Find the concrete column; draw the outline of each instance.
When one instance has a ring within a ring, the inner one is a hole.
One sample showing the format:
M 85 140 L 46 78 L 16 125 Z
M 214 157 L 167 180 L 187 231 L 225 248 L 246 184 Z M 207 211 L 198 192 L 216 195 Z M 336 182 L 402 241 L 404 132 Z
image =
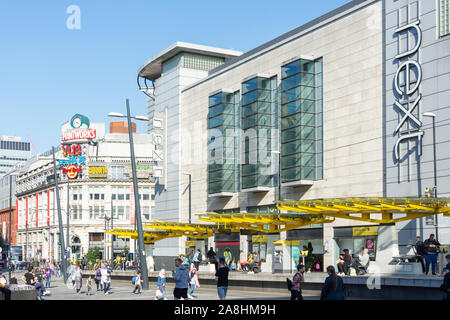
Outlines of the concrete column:
M 323 229 L 323 236 L 324 256 L 323 261 L 324 269 L 324 271 L 326 267 L 330 265 L 335 266 L 335 260 L 334 258 L 335 254 L 334 249 L 335 251 L 334 238 L 334 230 L 332 226 L 330 225 L 324 224 Z
M 145 249 L 146 259 L 148 272 L 150 272 L 154 271 L 154 264 L 153 249 L 153 245 L 151 244 L 146 244 L 145 246 L 144 244 Z
M 262 272 L 269 272 L 273 273 L 273 264 L 274 246 L 273 242 L 279 239 L 279 235 L 269 235 L 267 236 L 266 253 L 266 262 L 262 264 Z

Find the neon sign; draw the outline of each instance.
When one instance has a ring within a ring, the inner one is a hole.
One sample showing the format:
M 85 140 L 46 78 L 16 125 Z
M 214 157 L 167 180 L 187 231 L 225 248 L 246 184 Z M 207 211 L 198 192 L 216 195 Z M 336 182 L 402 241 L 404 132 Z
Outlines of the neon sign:
M 88 129 L 74 129 L 63 132 L 62 137 L 62 141 L 78 140 L 91 139 L 95 139 L 96 137 L 96 129 L 92 129 L 86 128 Z
M 85 164 L 85 156 L 76 156 L 68 158 L 68 160 L 59 160 L 59 165 L 65 165 L 76 164 L 78 165 Z

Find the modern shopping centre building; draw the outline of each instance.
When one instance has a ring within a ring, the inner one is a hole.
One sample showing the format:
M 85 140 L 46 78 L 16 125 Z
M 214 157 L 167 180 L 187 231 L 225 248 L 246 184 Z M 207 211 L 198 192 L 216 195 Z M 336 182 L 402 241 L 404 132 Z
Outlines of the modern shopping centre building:
M 274 201 L 281 199 L 300 200 L 353 197 L 425 197 L 425 188 L 434 187 L 433 119 L 422 113 L 434 113 L 436 130 L 437 196 L 442 197 L 450 196 L 450 53 L 449 0 L 355 0 L 245 53 L 200 45 L 178 42 L 160 52 L 145 63 L 139 71 L 138 78 L 148 84 L 143 90 L 148 96 L 149 133 L 153 134 L 155 146 L 154 157 L 163 172 L 161 178 L 156 178 L 154 219 L 173 222 L 199 222 L 197 215 L 209 212 L 226 213 L 243 212 L 260 213 L 276 211 Z M 333 224 L 313 225 L 265 237 L 247 232 L 216 235 L 206 241 L 196 241 L 196 247 L 205 250 L 213 245 L 220 255 L 227 249 L 237 260 L 249 251 L 258 251 L 265 262 L 262 270 L 291 269 L 296 252 L 310 242 L 321 266 L 333 264 L 344 247 L 357 254 L 363 247 L 370 246 L 372 259 L 377 255 L 378 228 L 374 224 L 337 219 Z M 400 253 L 406 253 L 417 235 L 427 238 L 430 233 L 436 233 L 441 244 L 450 244 L 450 222 L 441 215 L 396 223 Z M 155 269 L 172 266 L 174 257 L 188 248 L 185 237 L 163 240 L 155 244 Z M 281 240 L 283 258 L 277 251 L 276 240 Z

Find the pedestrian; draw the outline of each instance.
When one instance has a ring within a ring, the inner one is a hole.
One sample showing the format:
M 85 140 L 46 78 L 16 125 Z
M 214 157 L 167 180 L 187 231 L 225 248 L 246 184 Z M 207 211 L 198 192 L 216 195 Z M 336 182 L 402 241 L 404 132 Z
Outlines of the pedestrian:
M 305 270 L 303 264 L 298 264 L 297 267 L 297 273 L 294 275 L 292 283 L 291 292 L 291 300 L 303 300 L 302 293 L 301 285 L 304 283 L 304 279 L 303 275 Z
M 137 294 L 141 294 L 141 289 L 143 280 L 141 280 L 141 273 L 142 272 L 138 271 L 136 276 L 135 279 L 134 283 L 135 287 L 132 293 L 135 295 L 137 290 Z
M 91 295 L 92 293 L 92 285 L 93 287 L 92 278 L 90 274 L 86 282 L 87 291 L 86 295 Z
M 228 286 L 228 277 L 229 269 L 226 265 L 225 262 L 225 258 L 221 256 L 219 259 L 219 262 L 217 271 L 215 275 L 215 279 L 217 282 L 218 295 L 220 300 L 225 300 L 227 292 Z
M 429 270 L 430 263 L 432 266 L 432 274 L 436 276 L 437 255 L 440 244 L 435 238 L 435 234 L 430 234 L 430 238 L 424 241 L 424 245 L 426 253 L 425 259 L 426 261 L 426 270 L 425 272 L 428 276 Z
M 77 266 L 73 277 L 75 281 L 76 293 L 79 294 L 82 286 L 82 274 L 81 267 L 79 266 Z
M 4 299 L 7 300 L 11 300 L 11 292 L 9 288 L 7 287 L 7 283 L 5 278 L 3 275 L 2 271 L 0 269 L 0 293 L 1 291 L 4 295 Z
M 327 267 L 327 272 L 329 276 L 326 279 L 321 292 L 321 296 L 320 300 L 344 300 L 343 283 L 342 278 L 336 275 L 335 269 L 332 265 Z
M 165 269 L 161 269 L 157 280 L 157 290 L 159 290 L 161 294 L 160 299 L 167 300 L 166 295 L 166 282 Z M 157 297 L 154 298 L 157 299 Z
M 52 272 L 50 268 L 47 268 L 45 274 L 46 286 L 45 284 L 46 288 L 50 288 L 51 284 L 51 280 Z
M 445 293 L 444 300 L 449 301 L 450 301 L 450 254 L 447 254 L 446 256 L 447 264 L 443 271 L 444 276 L 443 283 L 440 287 L 441 290 Z
M 107 268 L 105 264 L 102 265 L 101 274 L 101 281 L 103 286 L 103 290 L 105 295 L 110 294 L 108 291 L 110 287 L 111 281 L 110 276 L 111 274 Z
M 101 291 L 103 290 L 102 281 L 102 277 L 101 270 L 100 266 L 96 265 L 95 277 L 95 281 L 97 289 L 97 291 Z
M 174 276 L 173 274 L 173 278 L 176 282 L 174 291 L 173 292 L 175 300 L 185 299 L 189 298 L 187 296 L 187 291 L 189 283 L 189 271 L 188 271 L 180 258 L 176 258 L 175 261 L 176 270 Z
M 193 262 L 196 269 L 199 270 L 199 266 L 201 261 L 202 261 L 202 257 L 201 250 L 199 249 L 197 249 L 197 251 L 194 256 L 193 258 Z
M 189 274 L 190 284 L 190 291 L 188 295 L 189 300 L 194 298 L 193 294 L 195 289 L 200 287 L 199 281 L 198 278 L 197 269 L 194 267 L 192 267 Z
M 214 263 L 215 265 L 216 261 L 216 254 L 213 249 L 213 247 L 210 247 L 210 249 L 207 253 L 207 258 L 209 259 L 210 263 Z
M 305 266 L 308 273 L 311 272 L 312 267 L 313 263 L 313 257 L 312 252 L 313 254 L 313 248 L 311 242 L 308 242 L 308 244 L 306 248 L 304 245 L 303 249 L 307 251 L 307 255 L 305 258 Z
M 424 244 L 422 240 L 421 242 L 421 237 L 417 235 L 416 240 L 415 248 L 417 259 L 421 264 L 423 273 L 425 273 L 426 269 L 425 268 L 425 258 L 426 254 Z

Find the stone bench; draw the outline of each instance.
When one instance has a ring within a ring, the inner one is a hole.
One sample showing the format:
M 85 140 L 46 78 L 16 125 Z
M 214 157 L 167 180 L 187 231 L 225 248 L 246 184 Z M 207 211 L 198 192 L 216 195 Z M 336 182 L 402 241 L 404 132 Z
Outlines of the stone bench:
M 11 300 L 36 300 L 37 298 L 37 291 L 34 286 L 28 285 L 16 285 L 12 284 L 9 288 L 11 291 Z M 5 300 L 4 292 L 0 292 L 0 300 Z

